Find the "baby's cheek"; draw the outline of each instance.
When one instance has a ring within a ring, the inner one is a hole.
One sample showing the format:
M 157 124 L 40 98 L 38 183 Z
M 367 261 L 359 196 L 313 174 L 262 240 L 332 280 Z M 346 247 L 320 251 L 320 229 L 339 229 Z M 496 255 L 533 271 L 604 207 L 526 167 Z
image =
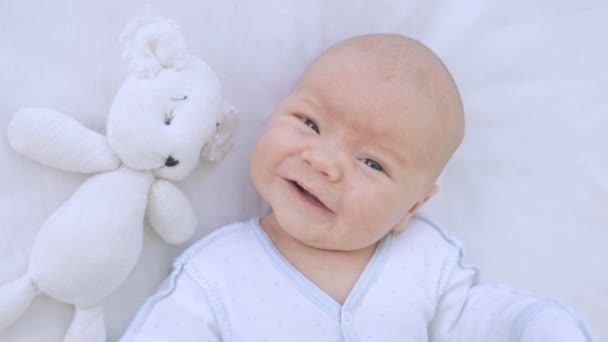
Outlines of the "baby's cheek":
M 260 139 L 259 143 L 263 144 L 268 154 L 269 152 L 275 152 L 279 150 L 293 139 L 293 134 L 290 134 L 290 131 L 276 126 L 269 126 L 264 132 Z
M 404 205 L 394 196 L 390 192 L 386 192 L 375 190 L 367 197 L 366 202 L 370 218 L 379 229 L 389 228 L 395 225 L 400 219 L 401 214 L 403 211 Z
M 348 203 L 350 215 L 357 218 L 361 222 L 365 222 L 369 223 L 376 220 L 379 214 L 382 210 L 381 200 L 374 194 L 364 182 L 360 182 L 356 184 L 352 184 L 345 189 L 345 201 Z

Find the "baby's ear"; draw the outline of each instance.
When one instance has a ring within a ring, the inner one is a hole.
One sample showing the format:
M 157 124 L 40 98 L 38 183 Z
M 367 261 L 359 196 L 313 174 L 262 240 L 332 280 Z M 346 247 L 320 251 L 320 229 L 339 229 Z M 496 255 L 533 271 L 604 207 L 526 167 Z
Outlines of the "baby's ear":
M 224 107 L 222 121 L 217 123 L 217 129 L 215 134 L 212 138 L 203 148 L 202 153 L 202 157 L 210 161 L 216 161 L 221 160 L 230 149 L 232 145 L 232 137 L 236 128 L 236 114 L 238 112 L 234 106 L 225 104 Z
M 439 188 L 435 183 L 426 193 L 421 200 L 415 203 L 412 207 L 402 219 L 395 227 L 392 231 L 397 232 L 402 231 L 407 225 L 410 220 L 416 213 L 420 207 L 436 194 L 439 192 Z

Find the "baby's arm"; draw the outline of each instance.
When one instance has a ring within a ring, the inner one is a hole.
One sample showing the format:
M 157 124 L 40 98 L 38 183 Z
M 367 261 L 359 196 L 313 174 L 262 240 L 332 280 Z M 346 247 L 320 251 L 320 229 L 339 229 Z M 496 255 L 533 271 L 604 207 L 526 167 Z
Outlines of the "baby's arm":
M 596 341 L 584 323 L 558 303 L 552 300 L 521 291 L 517 291 L 503 286 L 483 285 L 470 286 L 466 279 L 466 275 L 462 269 L 455 269 L 443 293 L 433 322 L 431 334 L 436 333 L 432 341 L 469 342 L 483 342 L 487 341 L 500 342 L 592 342 Z
M 120 342 L 161 342 L 178 341 L 182 342 L 197 341 L 222 341 L 212 306 L 208 295 L 199 282 L 182 267 L 178 267 L 163 284 L 156 294 L 148 299 L 138 313 Z
M 561 342 L 590 342 L 595 341 L 585 325 L 564 307 L 552 300 L 521 291 L 517 291 L 503 286 L 479 285 L 472 288 L 468 294 L 466 303 L 453 329 L 451 341 L 467 341 L 528 342 L 542 342 L 546 341 Z

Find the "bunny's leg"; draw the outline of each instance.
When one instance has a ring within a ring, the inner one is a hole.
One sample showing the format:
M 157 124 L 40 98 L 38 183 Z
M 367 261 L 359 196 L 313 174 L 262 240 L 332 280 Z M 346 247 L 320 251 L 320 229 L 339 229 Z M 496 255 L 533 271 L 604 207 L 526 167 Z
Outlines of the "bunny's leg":
M 85 308 L 75 306 L 75 313 L 65 338 L 63 342 L 105 342 L 106 340 L 105 326 L 103 304 L 97 305 Z
M 171 182 L 160 179 L 155 181 L 149 193 L 148 199 L 147 216 L 153 228 L 164 241 L 171 244 L 178 244 L 183 243 L 189 239 L 193 234 L 197 225 L 196 215 L 191 203 L 179 188 Z
M 33 300 L 39 293 L 39 291 L 28 275 L 25 275 L 20 278 L 10 283 L 3 285 L 0 289 L 0 331 L 8 327 L 22 315 Z

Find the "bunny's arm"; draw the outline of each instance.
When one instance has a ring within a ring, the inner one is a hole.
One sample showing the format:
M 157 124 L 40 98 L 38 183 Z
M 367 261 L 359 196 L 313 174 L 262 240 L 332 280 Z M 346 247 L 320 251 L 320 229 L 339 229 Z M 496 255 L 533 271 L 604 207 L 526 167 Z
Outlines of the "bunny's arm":
M 8 126 L 8 138 L 12 147 L 20 154 L 45 165 L 66 171 L 84 173 L 94 173 L 112 170 L 120 166 L 120 161 L 109 145 L 106 137 L 87 128 L 72 118 L 57 111 L 45 108 L 24 108 L 17 112 Z
M 159 179 L 153 185 L 149 194 L 147 212 L 147 216 L 154 229 L 163 240 L 170 244 L 179 244 L 184 242 L 190 238 L 194 232 L 197 224 L 196 216 L 191 203 L 177 186 L 167 180 Z

